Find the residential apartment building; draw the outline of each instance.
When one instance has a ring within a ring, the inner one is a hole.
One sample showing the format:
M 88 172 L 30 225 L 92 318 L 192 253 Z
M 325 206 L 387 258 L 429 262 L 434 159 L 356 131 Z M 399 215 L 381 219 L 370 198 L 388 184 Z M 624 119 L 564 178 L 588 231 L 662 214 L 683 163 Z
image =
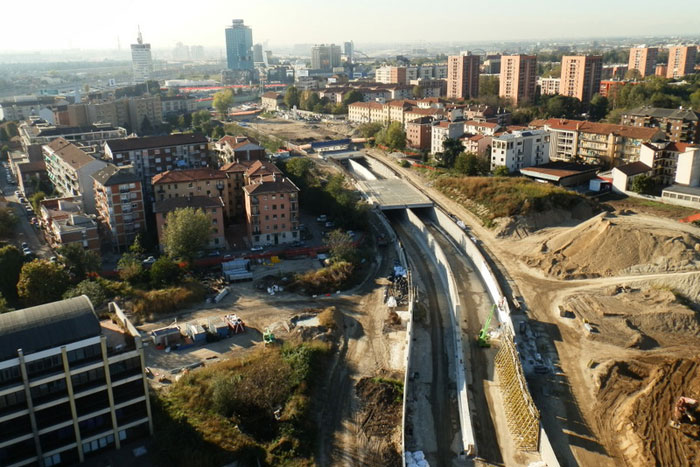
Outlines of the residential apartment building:
M 494 136 L 497 132 L 501 130 L 501 126 L 498 124 L 493 122 L 475 121 L 467 121 L 463 122 L 464 132 L 470 134 L 478 134 L 488 136 Z
M 82 103 L 57 106 L 54 112 L 54 120 L 59 124 L 73 126 L 85 126 L 101 124 L 128 128 L 133 132 L 139 133 L 148 130 L 148 126 L 155 127 L 161 124 L 163 120 L 164 108 L 169 109 L 178 108 L 179 113 L 184 105 L 186 111 L 190 108 L 194 109 L 195 104 L 192 99 L 184 99 L 162 98 L 157 96 L 127 97 L 119 99 L 97 100 Z
M 499 166 L 506 166 L 511 173 L 516 172 L 523 168 L 549 163 L 549 132 L 545 130 L 527 130 L 525 131 L 516 131 L 493 137 L 491 144 L 490 166 L 492 170 Z
M 119 449 L 123 444 L 152 434 L 153 428 L 141 337 L 112 330 L 107 337 L 89 299 L 83 296 L 0 314 L 0 402 L 2 409 L 0 430 L 0 464 L 4 466 L 37 465 L 45 466 L 72 465 L 86 461 L 108 449 Z M 127 328 L 135 329 L 127 322 Z
M 522 55 L 501 56 L 500 78 L 499 97 L 509 100 L 516 106 L 520 105 L 524 103 L 534 102 L 536 89 L 537 71 L 537 61 L 536 56 Z
M 227 181 L 228 177 L 225 171 L 205 167 L 192 169 L 171 170 L 155 175 L 152 179 L 152 184 L 156 201 L 161 201 L 172 198 L 202 196 L 221 198 L 224 202 L 224 213 L 226 217 L 231 217 L 233 213 L 230 205 L 228 205 L 229 197 Z
M 145 212 L 143 189 L 141 179 L 135 172 L 132 166 L 123 166 L 119 167 L 109 163 L 106 167 L 93 174 L 96 209 L 102 235 L 111 245 L 113 249 L 118 251 L 130 245 L 138 233 L 147 228 Z
M 63 196 L 81 196 L 84 211 L 89 214 L 96 214 L 95 197 L 92 175 L 106 166 L 106 162 L 87 154 L 78 147 L 62 138 L 57 138 L 42 147 L 48 177 L 55 189 Z
M 243 188 L 245 200 L 248 234 L 251 245 L 255 246 L 270 244 L 274 245 L 293 242 L 300 239 L 299 230 L 299 204 L 298 199 L 299 189 L 288 179 L 277 173 L 269 175 L 251 176 L 247 185 Z
M 541 126 L 550 132 L 550 158 L 554 160 L 574 161 L 581 160 L 587 163 L 611 167 L 619 166 L 638 161 L 642 143 L 661 141 L 665 138 L 663 132 L 656 128 L 648 128 L 573 120 L 550 119 L 543 122 Z
M 3 99 L 0 103 L 0 121 L 4 120 L 9 121 L 21 121 L 29 118 L 33 116 L 35 117 L 44 118 L 44 115 L 50 113 L 50 108 L 60 103 L 65 103 L 65 101 L 57 102 L 57 98 L 50 96 L 15 96 L 15 97 Z
M 104 145 L 105 157 L 111 162 L 118 166 L 131 165 L 141 179 L 147 199 L 152 196 L 152 189 L 150 182 L 153 176 L 164 171 L 176 169 L 204 167 L 209 164 L 208 139 L 204 135 L 197 133 L 191 134 L 176 134 L 165 136 L 134 138 L 107 141 Z
M 579 56 L 563 56 L 560 87 L 559 93 L 564 96 L 575 97 L 585 104 L 589 103 L 594 94 L 599 93 L 602 70 L 602 56 L 581 55 Z
M 621 124 L 626 125 L 658 128 L 664 132 L 668 140 L 673 142 L 694 143 L 700 143 L 700 113 L 689 109 L 668 109 L 643 106 L 624 113 L 621 118 Z
M 280 93 L 270 91 L 262 94 L 261 99 L 261 105 L 264 110 L 271 111 L 275 111 L 279 109 L 280 105 L 284 102 L 283 95 Z
M 406 143 L 407 147 L 423 151 L 430 151 L 431 147 L 432 127 L 433 118 L 426 116 L 407 121 L 406 126 Z
M 479 156 L 490 156 L 491 148 L 493 137 L 480 134 L 473 135 L 465 135 L 461 139 L 465 152 L 475 154 Z
M 251 164 L 247 162 L 238 163 L 234 161 L 224 165 L 219 169 L 226 174 L 226 180 L 228 199 L 223 200 L 228 210 L 229 219 L 241 219 L 245 214 L 245 200 L 243 188 L 246 184 L 245 174 L 248 170 Z
M 537 78 L 537 86 L 539 87 L 541 95 L 554 95 L 559 94 L 560 88 L 561 78 L 553 78 Z
M 330 72 L 335 68 L 341 66 L 341 47 L 334 44 L 322 44 L 320 45 L 314 45 L 311 50 L 311 69 Z
M 691 45 L 689 46 L 678 46 L 670 47 L 669 50 L 668 66 L 666 72 L 666 77 L 676 79 L 692 74 L 696 71 L 694 69 L 697 50 L 697 45 Z
M 464 122 L 457 122 L 441 121 L 436 123 L 432 126 L 431 139 L 431 154 L 435 154 L 442 153 L 444 149 L 443 144 L 446 139 L 456 139 L 460 137 L 464 134 Z
M 221 165 L 236 161 L 243 162 L 251 162 L 257 160 L 267 160 L 267 154 L 265 149 L 261 146 L 256 141 L 246 137 L 240 136 L 234 136 L 226 135 L 213 144 L 213 148 L 218 160 Z
M 389 115 L 387 110 L 385 113 L 384 105 L 377 102 L 356 102 L 348 106 L 348 120 L 352 122 L 360 123 L 375 122 L 384 123 L 388 122 Z
M 639 47 L 630 48 L 629 61 L 628 70 L 637 70 L 642 78 L 654 75 L 655 71 L 656 63 L 658 52 L 658 48 L 652 47 L 641 46 Z
M 100 253 L 100 237 L 97 223 L 92 217 L 84 214 L 80 197 L 68 197 L 44 199 L 40 203 L 40 212 L 36 214 L 41 228 L 48 244 L 54 249 L 70 244 L 78 244 L 85 249 Z
M 647 165 L 651 170 L 650 174 L 657 184 L 664 186 L 676 184 L 687 186 L 700 186 L 700 145 L 672 142 L 643 143 L 640 152 L 640 161 Z
M 479 85 L 480 63 L 480 56 L 468 53 L 467 55 L 453 56 L 448 56 L 447 95 L 448 98 L 469 99 L 478 97 Z
M 106 140 L 124 138 L 128 135 L 126 129 L 106 124 L 101 124 L 82 126 L 67 126 L 51 124 L 41 118 L 31 118 L 18 126 L 23 151 L 33 160 L 43 158 L 41 146 L 50 142 L 60 137 L 83 148 L 87 151 L 92 151 L 101 146 Z
M 44 161 L 30 162 L 27 161 L 16 164 L 14 173 L 15 173 L 17 184 L 21 192 L 27 197 L 28 197 L 35 193 L 40 185 L 50 183 L 50 180 L 46 169 L 46 165 Z
M 407 67 L 395 66 L 387 66 L 385 65 L 375 70 L 375 81 L 379 83 L 392 84 L 409 84 L 409 79 L 407 71 Z M 417 75 L 411 79 L 418 79 Z
M 178 209 L 187 208 L 191 207 L 202 211 L 208 215 L 211 221 L 211 231 L 207 247 L 215 249 L 226 247 L 224 219 L 224 203 L 222 198 L 205 196 L 188 196 L 186 197 L 173 197 L 155 201 L 154 208 L 159 243 L 162 250 L 163 246 L 162 241 L 164 230 L 167 225 L 167 218 L 168 214 Z
M 169 115 L 189 113 L 193 112 L 197 110 L 197 104 L 196 99 L 188 96 L 181 96 L 172 96 L 160 97 L 162 115 Z

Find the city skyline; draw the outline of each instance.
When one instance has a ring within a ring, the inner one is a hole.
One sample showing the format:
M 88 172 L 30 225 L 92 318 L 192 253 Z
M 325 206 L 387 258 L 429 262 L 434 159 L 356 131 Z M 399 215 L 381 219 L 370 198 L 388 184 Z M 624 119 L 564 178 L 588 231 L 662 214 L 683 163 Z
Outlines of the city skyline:
M 7 21 L 5 28 L 7 37 L 20 37 L 10 45 L 0 45 L 0 52 L 79 49 L 116 49 L 119 42 L 123 51 L 136 40 L 137 26 L 141 27 L 145 41 L 152 44 L 153 49 L 169 49 L 178 42 L 225 48 L 224 30 L 234 18 L 241 18 L 252 28 L 256 42 L 268 42 L 271 48 L 301 43 L 342 43 L 348 39 L 360 44 L 379 43 L 427 43 L 497 41 L 522 41 L 590 38 L 698 35 L 695 19 L 700 15 L 700 2 L 684 0 L 665 6 L 663 16 L 648 14 L 657 7 L 651 0 L 611 2 L 596 0 L 586 4 L 566 5 L 550 0 L 541 1 L 525 10 L 514 0 L 468 7 L 455 0 L 444 1 L 441 8 L 410 15 L 421 6 L 416 0 L 402 2 L 402 11 L 397 11 L 394 2 L 372 2 L 360 0 L 350 9 L 338 1 L 325 2 L 323 12 L 311 0 L 301 0 L 294 3 L 272 0 L 253 5 L 239 5 L 234 9 L 224 0 L 208 0 L 186 10 L 176 7 L 164 9 L 158 4 L 125 0 L 122 7 L 111 12 L 107 23 L 93 16 L 87 0 L 71 0 L 59 3 L 42 0 L 35 4 L 39 13 L 32 18 L 31 35 L 21 21 Z M 55 34 L 56 18 L 64 17 L 69 11 L 69 19 L 80 22 L 81 28 L 66 28 L 67 34 Z M 20 18 L 27 12 L 22 4 L 12 3 L 3 7 L 8 18 Z M 465 18 L 484 19 L 469 22 L 469 28 L 465 28 Z M 497 22 L 499 28 L 494 28 L 490 18 Z M 342 17 L 343 21 L 328 20 L 335 17 Z M 625 24 L 620 24 L 619 17 L 625 17 Z M 562 14 L 551 15 L 555 8 Z M 362 24 L 362 31 L 358 32 L 357 24 Z

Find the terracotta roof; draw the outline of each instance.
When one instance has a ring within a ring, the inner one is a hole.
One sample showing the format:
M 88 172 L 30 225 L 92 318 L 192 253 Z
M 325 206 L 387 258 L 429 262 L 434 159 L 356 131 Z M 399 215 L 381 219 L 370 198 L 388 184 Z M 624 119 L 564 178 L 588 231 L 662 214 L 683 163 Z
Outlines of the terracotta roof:
M 241 172 L 245 172 L 250 166 L 254 161 L 234 161 L 226 164 L 221 167 L 220 170 L 229 173 Z
M 539 128 L 544 127 L 547 121 L 546 119 L 537 119 L 535 120 L 534 120 L 529 123 L 529 127 L 534 128 Z
M 407 111 L 406 114 L 418 115 L 427 116 L 440 115 L 444 114 L 443 109 L 433 108 L 417 108 L 417 107 Z
M 264 98 L 278 99 L 282 97 L 283 96 L 279 93 L 271 91 L 270 91 L 263 93 L 261 97 Z
M 176 183 L 194 181 L 216 179 L 223 179 L 227 178 L 226 173 L 212 168 L 205 167 L 203 168 L 198 168 L 178 170 L 169 170 L 155 175 L 152 179 L 152 185 L 167 183 Z
M 44 161 L 37 161 L 33 162 L 28 162 L 17 164 L 17 169 L 24 173 L 39 171 L 46 171 L 46 165 Z
M 348 108 L 353 108 L 351 107 L 359 108 L 378 109 L 382 109 L 384 108 L 383 104 L 381 104 L 377 102 L 357 102 L 349 105 Z
M 497 123 L 487 122 L 467 121 L 463 123 L 467 126 L 467 125 L 481 127 L 496 129 L 495 128 L 501 127 Z
M 400 99 L 402 100 L 394 100 L 387 103 L 387 105 L 391 106 L 392 107 L 402 107 L 406 108 L 407 106 L 409 107 L 413 107 L 411 106 L 416 105 L 416 101 L 414 100 Z
M 190 207 L 197 208 L 220 208 L 224 206 L 223 202 L 220 197 L 198 196 L 193 196 L 189 197 L 176 197 L 154 202 L 154 213 L 165 213 L 180 208 Z
M 216 142 L 219 144 L 223 144 L 228 145 L 233 151 L 244 146 L 250 144 L 257 146 L 261 149 L 263 149 L 256 140 L 247 137 L 243 138 L 226 135 Z
M 293 182 L 286 178 L 279 175 L 268 175 L 258 178 L 254 178 L 251 183 L 243 187 L 243 188 L 249 195 L 267 193 L 279 193 L 298 192 L 299 190 Z
M 530 167 L 519 169 L 522 174 L 536 177 L 538 175 L 543 175 L 559 179 L 584 173 L 597 171 L 600 167 L 561 161 L 553 161 L 548 163 L 537 166 Z
M 283 173 L 275 165 L 269 162 L 261 161 L 257 160 L 252 163 L 246 172 L 246 175 L 250 177 L 255 176 L 279 174 Z
M 648 166 L 642 162 L 634 162 L 614 168 L 620 171 L 629 176 L 640 174 L 650 171 L 651 167 Z
M 89 155 L 73 144 L 67 141 L 63 138 L 60 137 L 55 139 L 46 145 L 45 146 L 49 148 L 61 159 L 67 164 L 75 169 L 79 169 L 84 166 L 96 160 L 95 158 Z
M 190 134 L 176 134 L 163 136 L 159 136 L 110 140 L 105 143 L 112 151 L 123 151 L 154 148 L 193 144 L 204 144 L 208 143 L 207 137 L 200 133 L 194 133 Z
M 592 122 L 577 120 L 555 119 L 550 119 L 545 122 L 546 127 L 557 130 L 572 131 L 576 131 L 595 134 L 606 135 L 613 134 L 618 136 L 636 139 L 652 139 L 660 130 L 656 128 L 639 127 L 614 124 Z

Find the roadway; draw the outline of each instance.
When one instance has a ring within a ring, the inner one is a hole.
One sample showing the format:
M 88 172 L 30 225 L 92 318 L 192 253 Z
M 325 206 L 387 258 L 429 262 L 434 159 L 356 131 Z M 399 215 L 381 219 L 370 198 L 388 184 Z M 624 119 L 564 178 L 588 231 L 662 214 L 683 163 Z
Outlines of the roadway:
M 31 225 L 29 221 L 30 218 L 14 192 L 20 188 L 15 184 L 9 184 L 7 181 L 7 174 L 10 170 L 3 165 L 0 165 L 0 188 L 3 193 L 8 206 L 13 209 L 18 220 L 15 230 L 16 236 L 10 241 L 21 250 L 21 243 L 26 242 L 36 257 L 41 257 L 48 258 L 54 254 L 46 243 L 39 230 Z

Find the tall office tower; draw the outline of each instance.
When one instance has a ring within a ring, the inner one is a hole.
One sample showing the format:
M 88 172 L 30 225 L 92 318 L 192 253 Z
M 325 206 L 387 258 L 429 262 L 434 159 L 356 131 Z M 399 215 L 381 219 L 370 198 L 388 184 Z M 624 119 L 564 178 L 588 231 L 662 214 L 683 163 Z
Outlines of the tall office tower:
M 480 56 L 467 52 L 466 55 L 454 56 L 448 56 L 448 62 L 447 85 L 447 98 L 453 98 L 465 99 L 478 97 L 480 66 Z
M 628 70 L 630 71 L 634 69 L 638 70 L 642 78 L 648 76 L 654 75 L 655 71 L 656 61 L 658 53 L 658 48 L 653 47 L 639 46 L 641 47 L 630 48 Z
M 600 86 L 602 71 L 602 56 L 562 56 L 562 67 L 559 93 L 564 96 L 575 97 L 587 105 L 593 96 L 600 91 Z
M 328 45 L 324 44 L 319 45 L 313 45 L 311 52 L 311 68 L 315 70 L 330 71 L 335 67 L 341 66 L 341 51 L 340 46 L 333 44 Z
M 153 68 L 150 44 L 144 44 L 141 32 L 139 27 L 138 31 L 137 44 L 131 44 L 132 61 L 133 81 L 136 83 L 143 83 L 150 79 L 153 71 Z
M 348 62 L 352 63 L 354 60 L 354 42 L 350 41 L 344 43 L 344 53 L 346 57 Z
M 253 45 L 253 59 L 255 65 L 260 64 L 264 62 L 263 48 L 263 44 L 258 43 Z
M 666 78 L 679 78 L 693 73 L 697 49 L 697 45 L 693 45 L 689 46 L 675 46 L 669 48 L 669 57 Z
M 254 69 L 253 50 L 252 31 L 250 27 L 244 25 L 243 19 L 233 19 L 231 27 L 225 29 L 227 61 L 227 67 L 231 70 L 250 70 Z
M 500 82 L 499 97 L 510 100 L 516 106 L 528 102 L 533 102 L 535 97 L 537 73 L 537 63 L 536 56 L 521 55 L 501 56 Z

